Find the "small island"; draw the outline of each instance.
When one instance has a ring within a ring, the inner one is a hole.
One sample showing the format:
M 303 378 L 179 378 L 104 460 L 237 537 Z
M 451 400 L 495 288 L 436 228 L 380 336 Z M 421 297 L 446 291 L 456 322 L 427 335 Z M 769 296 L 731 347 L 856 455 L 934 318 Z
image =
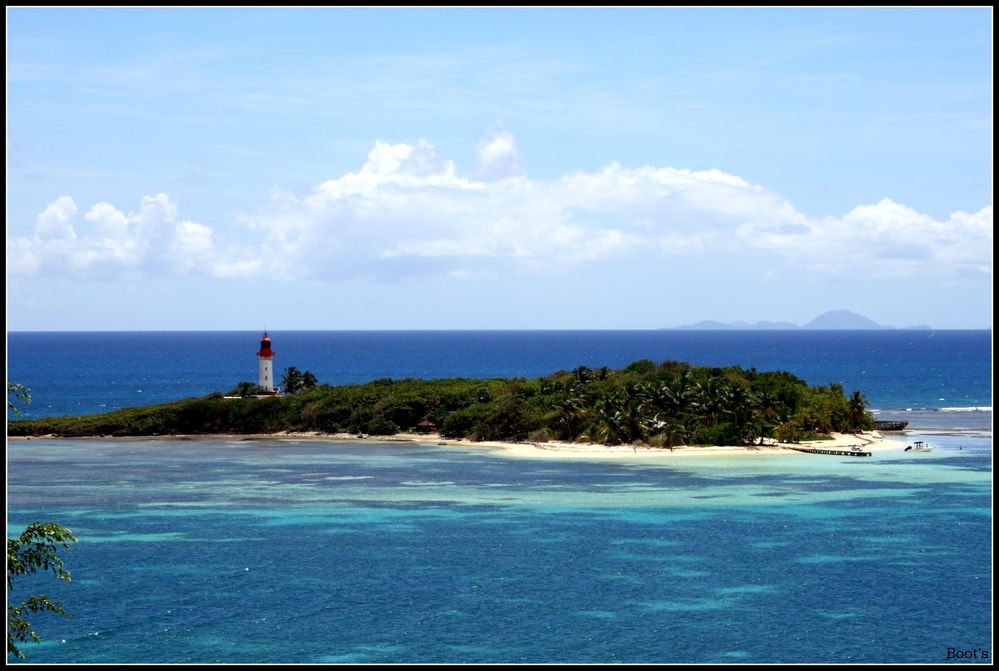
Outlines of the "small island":
M 309 433 L 313 435 L 392 436 L 400 433 L 431 435 L 450 440 L 585 444 L 674 449 L 681 446 L 748 446 L 828 439 L 833 433 L 848 434 L 873 429 L 874 423 L 861 391 L 846 395 L 841 385 L 811 386 L 790 372 L 745 370 L 740 367 L 695 367 L 683 362 L 642 360 L 620 369 L 582 367 L 537 378 L 398 380 L 386 378 L 358 385 L 301 387 L 293 393 L 252 396 L 254 384 L 242 383 L 228 395 L 216 391 L 204 397 L 92 415 L 13 421 L 8 424 L 8 437 L 134 437 Z
M 760 321 L 752 324 L 741 321 L 727 323 L 713 320 L 704 320 L 696 323 L 674 327 L 679 330 L 810 330 L 816 331 L 833 330 L 895 330 L 896 326 L 880 324 L 866 317 L 850 311 L 839 309 L 825 312 L 804 325 L 787 322 Z M 930 326 L 923 324 L 906 326 L 902 330 L 933 330 Z

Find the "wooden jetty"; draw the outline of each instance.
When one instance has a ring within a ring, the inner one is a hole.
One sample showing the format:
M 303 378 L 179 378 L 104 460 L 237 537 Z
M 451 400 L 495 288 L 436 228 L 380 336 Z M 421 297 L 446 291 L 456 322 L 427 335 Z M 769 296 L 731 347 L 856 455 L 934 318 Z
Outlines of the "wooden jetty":
M 806 453 L 823 454 L 830 455 L 863 457 L 872 456 L 872 452 L 867 451 L 840 450 L 816 448 L 808 448 L 788 447 L 788 449 Z

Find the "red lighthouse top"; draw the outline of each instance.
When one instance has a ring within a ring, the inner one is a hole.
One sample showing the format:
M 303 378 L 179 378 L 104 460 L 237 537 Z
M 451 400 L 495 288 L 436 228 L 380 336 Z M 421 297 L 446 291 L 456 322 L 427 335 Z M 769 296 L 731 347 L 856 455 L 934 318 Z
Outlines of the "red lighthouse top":
M 271 341 L 265 330 L 260 345 L 260 349 L 257 354 L 260 358 L 271 358 L 275 355 L 271 349 Z

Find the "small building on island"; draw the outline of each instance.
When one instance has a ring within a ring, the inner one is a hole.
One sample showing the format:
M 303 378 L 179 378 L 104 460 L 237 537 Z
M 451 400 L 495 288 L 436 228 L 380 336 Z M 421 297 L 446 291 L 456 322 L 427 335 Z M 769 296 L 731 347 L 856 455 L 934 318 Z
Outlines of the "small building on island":
M 260 348 L 257 354 L 259 362 L 259 378 L 258 385 L 264 389 L 266 394 L 273 395 L 280 393 L 274 383 L 273 363 L 274 353 L 271 347 L 271 340 L 265 330 L 260 343 Z

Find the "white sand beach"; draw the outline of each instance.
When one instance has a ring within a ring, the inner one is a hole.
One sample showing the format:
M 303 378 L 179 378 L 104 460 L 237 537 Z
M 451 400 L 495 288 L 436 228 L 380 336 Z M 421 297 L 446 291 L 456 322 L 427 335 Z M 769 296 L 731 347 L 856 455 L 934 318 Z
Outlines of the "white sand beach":
M 780 443 L 770 440 L 763 445 L 743 446 L 680 446 L 672 449 L 633 445 L 613 445 L 555 442 L 536 442 L 472 441 L 465 439 L 446 439 L 437 434 L 401 433 L 389 436 L 371 436 L 362 434 L 307 432 L 279 432 L 268 434 L 218 434 L 135 436 L 126 437 L 92 436 L 83 439 L 143 441 L 141 440 L 228 440 L 363 441 L 397 443 L 410 443 L 467 449 L 486 449 L 512 457 L 568 459 L 665 459 L 727 456 L 758 457 L 770 455 L 806 454 L 791 448 L 812 448 L 838 450 L 849 450 L 855 446 L 864 451 L 878 451 L 903 450 L 907 444 L 904 440 L 886 439 L 877 432 L 867 432 L 856 434 L 832 434 L 832 439 L 786 443 Z M 8 440 L 32 440 L 25 437 L 8 437 Z M 57 438 L 54 436 L 38 436 L 34 439 Z
M 345 433 L 330 434 L 317 432 L 280 432 L 275 434 L 170 436 L 142 437 L 138 439 L 184 439 L 193 440 L 213 438 L 241 440 L 286 439 L 292 440 L 397 442 L 469 449 L 489 449 L 513 457 L 606 459 L 633 458 L 665 459 L 728 456 L 757 457 L 771 455 L 803 454 L 790 448 L 808 448 L 848 450 L 855 446 L 867 451 L 903 450 L 907 443 L 902 440 L 888 440 L 875 431 L 856 434 L 833 434 L 833 440 L 804 441 L 799 443 L 778 443 L 771 440 L 762 445 L 746 446 L 681 446 L 671 449 L 644 446 L 554 442 L 471 441 L 466 439 L 446 439 L 437 434 L 401 433 L 389 436 L 374 436 Z
M 415 442 L 470 448 L 482 447 L 501 451 L 508 456 L 536 458 L 631 459 L 639 458 L 662 459 L 731 456 L 757 457 L 771 455 L 805 454 L 788 448 L 813 448 L 839 450 L 848 450 L 857 445 L 864 451 L 903 450 L 907 443 L 897 440 L 887 440 L 876 432 L 858 434 L 833 434 L 833 440 L 806 441 L 795 444 L 782 444 L 771 441 L 763 446 L 681 446 L 672 450 L 645 446 L 547 442 L 541 443 L 519 442 L 448 440 L 435 436 L 408 435 L 388 437 L 388 440 L 411 440 Z

